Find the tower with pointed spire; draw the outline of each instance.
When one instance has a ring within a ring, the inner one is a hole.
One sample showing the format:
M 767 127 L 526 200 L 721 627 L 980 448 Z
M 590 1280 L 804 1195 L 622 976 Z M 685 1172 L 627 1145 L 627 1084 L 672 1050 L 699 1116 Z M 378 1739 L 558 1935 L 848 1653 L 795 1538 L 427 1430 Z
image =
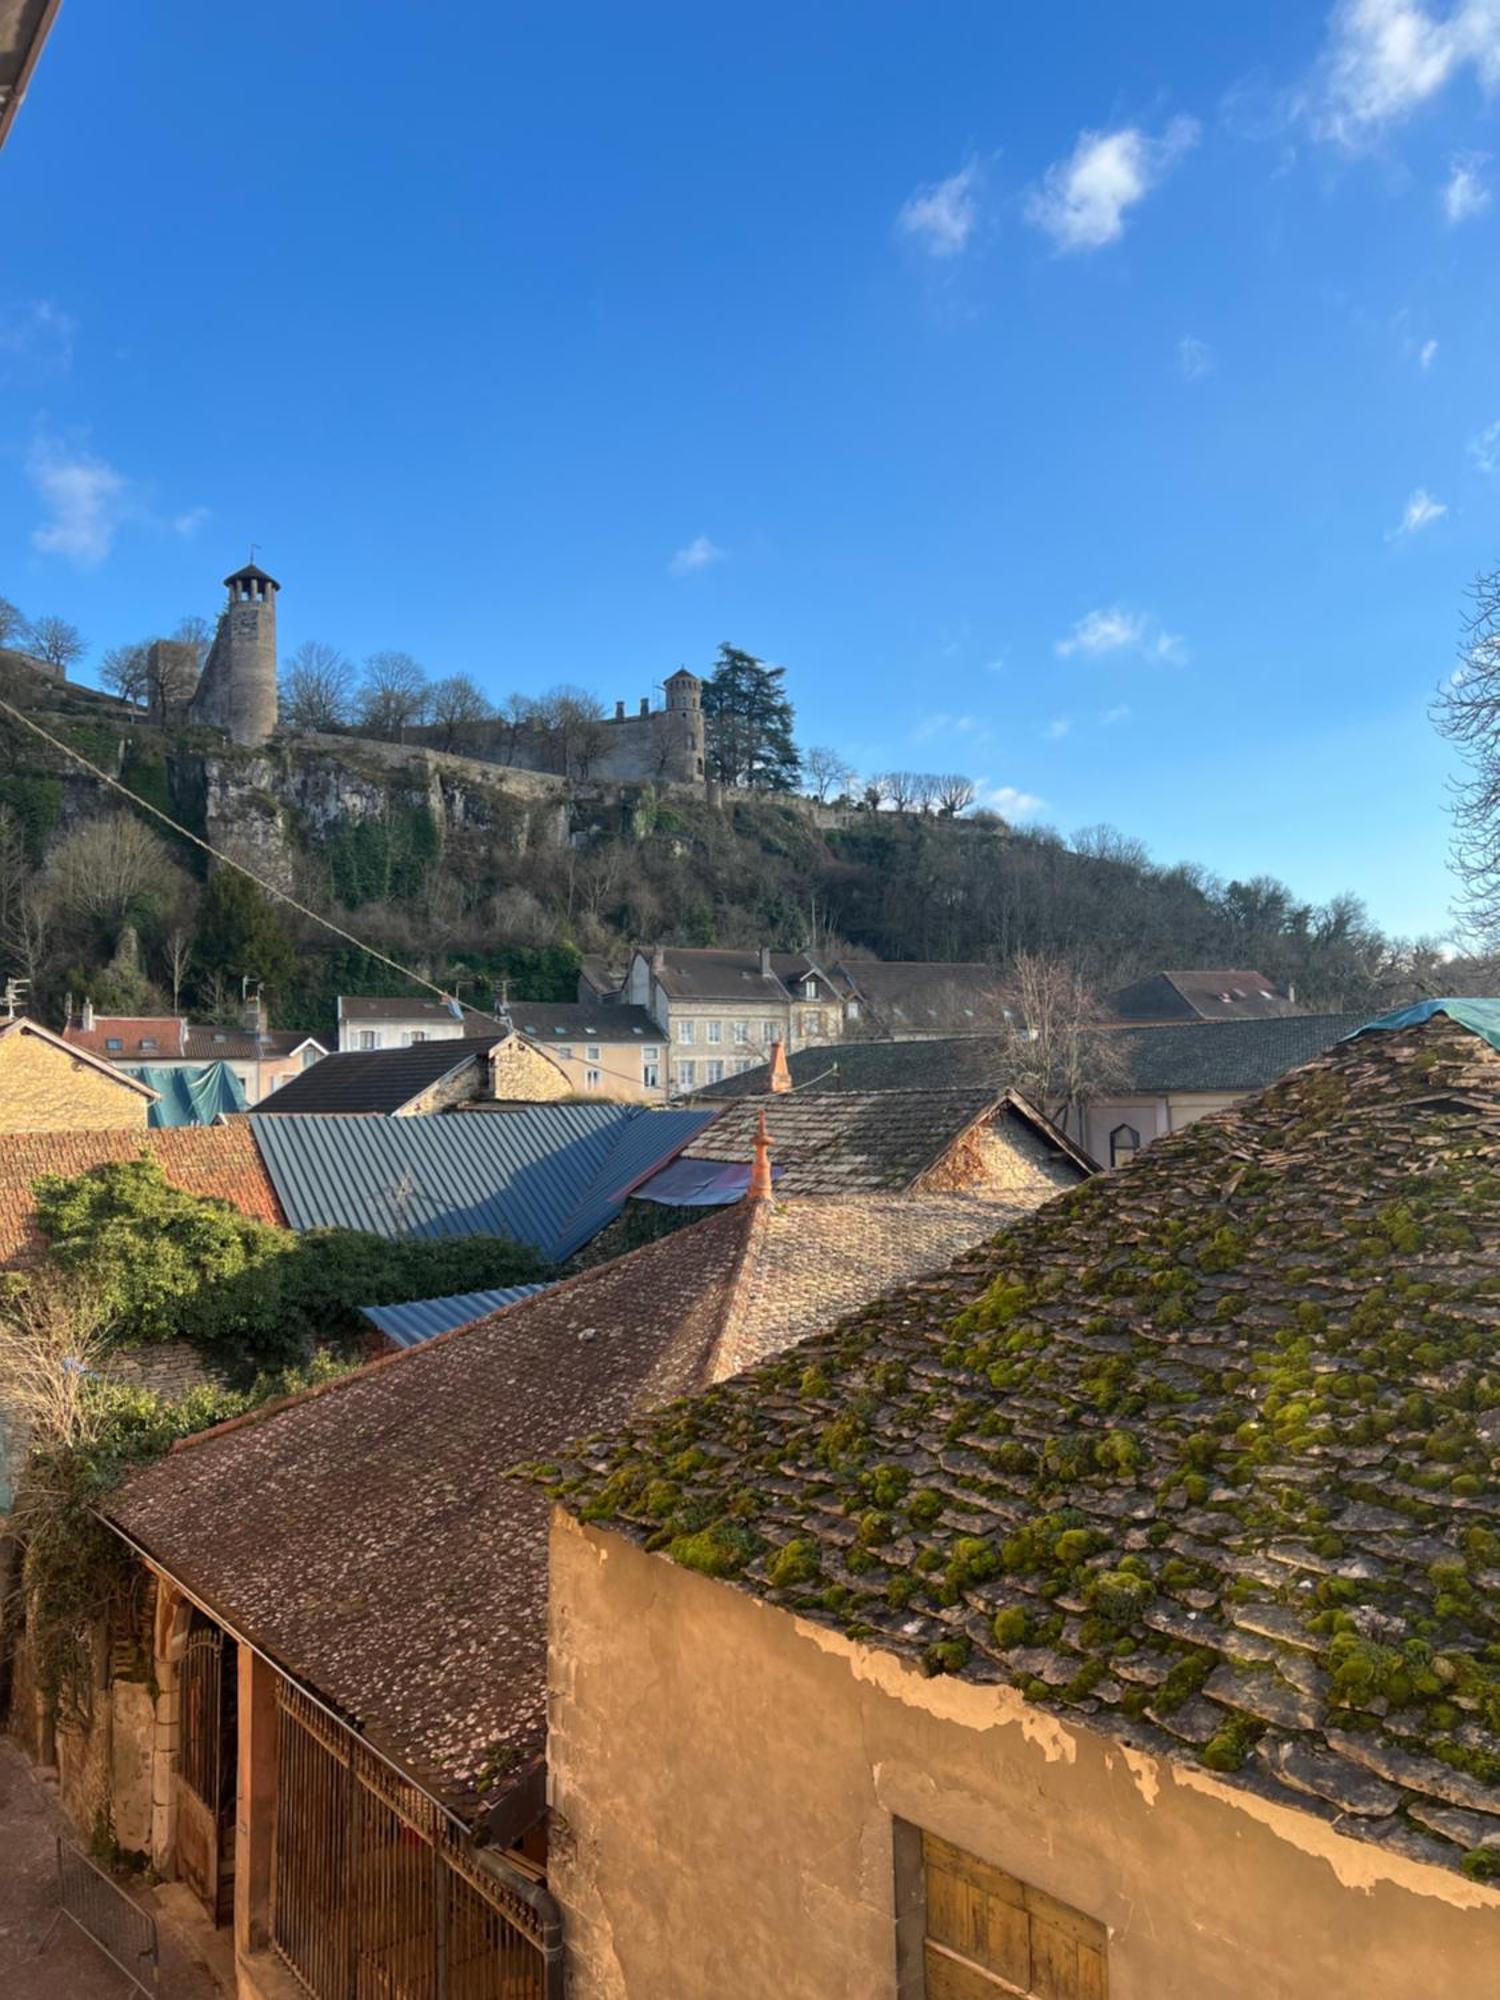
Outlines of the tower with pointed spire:
M 200 681 L 188 708 L 189 721 L 224 730 L 235 744 L 257 748 L 270 737 L 277 725 L 277 666 L 275 601 L 280 585 L 253 561 L 224 579 L 228 595 Z

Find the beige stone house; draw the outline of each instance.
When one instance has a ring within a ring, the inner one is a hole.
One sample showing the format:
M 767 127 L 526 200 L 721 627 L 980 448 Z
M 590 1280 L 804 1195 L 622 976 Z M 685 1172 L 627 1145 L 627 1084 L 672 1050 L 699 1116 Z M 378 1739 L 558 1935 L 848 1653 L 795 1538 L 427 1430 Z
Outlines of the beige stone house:
M 0 1133 L 144 1129 L 158 1093 L 142 1082 L 119 1073 L 111 1065 L 25 1017 L 0 1022 Z
M 79 1013 L 71 1014 L 62 1034 L 69 1045 L 117 1065 L 200 1071 L 208 1064 L 223 1062 L 236 1074 L 247 1105 L 254 1106 L 328 1053 L 321 1041 L 300 1030 L 274 1030 L 269 1026 L 262 1003 L 257 998 L 246 1005 L 240 1025 L 195 1024 L 180 1016 L 138 1017 L 100 1015 L 86 999 Z
M 471 1037 L 418 1043 L 402 1048 L 334 1054 L 290 1080 L 257 1107 L 262 1116 L 342 1114 L 369 1116 L 411 1117 L 456 1109 L 472 1110 L 517 1103 L 557 1101 L 572 1094 L 573 1085 L 562 1065 L 550 1054 L 510 1031 L 497 1029 L 492 1038 Z
M 1489 1298 L 1500 1270 L 1500 1003 L 1439 1002 L 1391 1016 L 1228 1114 L 1164 1139 L 1125 1174 L 1097 1177 L 971 1255 L 702 1397 L 632 1424 L 553 1465 L 549 1764 L 555 1837 L 549 1883 L 562 1909 L 571 2000 L 687 2000 L 731 1989 L 739 2000 L 1390 2000 L 1496 1991 L 1500 1958 L 1500 1425 Z
M 669 1087 L 668 1044 L 664 1031 L 645 1009 L 624 1003 L 559 1004 L 513 1001 L 506 1011 L 518 1035 L 558 1064 L 577 1093 L 624 1101 L 665 1103 Z
M 644 1010 L 660 1027 L 670 1046 L 668 1080 L 673 1097 L 748 1071 L 766 1062 L 777 1041 L 789 1050 L 840 1038 L 844 1003 L 839 983 L 806 954 L 724 948 L 698 949 L 661 946 L 633 951 L 618 997 L 623 1004 Z

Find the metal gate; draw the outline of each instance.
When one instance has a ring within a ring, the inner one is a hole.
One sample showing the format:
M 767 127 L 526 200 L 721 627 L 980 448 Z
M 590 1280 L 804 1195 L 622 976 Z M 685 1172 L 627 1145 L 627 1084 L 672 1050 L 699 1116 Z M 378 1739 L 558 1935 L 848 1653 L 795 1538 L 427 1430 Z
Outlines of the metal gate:
M 398 1778 L 355 1737 L 320 1712 L 298 1689 L 279 1682 L 278 1789 L 272 1876 L 271 1935 L 274 1948 L 318 2000 L 549 2000 L 560 1972 L 560 1945 L 553 1927 L 521 1885 L 504 1882 L 460 1841 L 434 1803 Z
M 229 1922 L 233 1907 L 234 1841 L 233 1813 L 236 1782 L 236 1697 L 234 1644 L 221 1629 L 195 1613 L 179 1669 L 180 1751 L 177 1774 L 177 1864 L 179 1874 L 198 1896 L 216 1923 Z

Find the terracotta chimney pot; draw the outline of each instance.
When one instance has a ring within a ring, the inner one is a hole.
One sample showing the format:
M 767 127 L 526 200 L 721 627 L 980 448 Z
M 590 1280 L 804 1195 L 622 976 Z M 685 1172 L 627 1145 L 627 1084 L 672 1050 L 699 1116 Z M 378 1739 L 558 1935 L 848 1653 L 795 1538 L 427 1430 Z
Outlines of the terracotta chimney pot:
M 769 1090 L 778 1094 L 790 1093 L 794 1087 L 787 1060 L 784 1042 L 778 1038 L 773 1044 L 769 1066 Z
M 746 1198 L 752 1201 L 769 1200 L 773 1193 L 770 1144 L 764 1109 L 759 1114 L 753 1165 Z

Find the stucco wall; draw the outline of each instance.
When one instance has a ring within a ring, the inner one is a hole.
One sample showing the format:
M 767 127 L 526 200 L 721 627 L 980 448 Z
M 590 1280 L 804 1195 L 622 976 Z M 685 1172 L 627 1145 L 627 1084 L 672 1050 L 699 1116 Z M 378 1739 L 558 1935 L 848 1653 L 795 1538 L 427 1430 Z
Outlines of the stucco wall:
M 24 1030 L 0 1038 L 0 1132 L 55 1130 L 122 1130 L 146 1127 L 150 1100 L 136 1089 Z
M 556 1513 L 552 1531 L 550 1768 L 555 1814 L 549 1884 L 564 1906 L 572 2000 L 694 2000 L 720 1992 L 742 2000 L 896 2000 L 893 1820 L 925 1827 L 1109 1926 L 1109 2000 L 1413 2000 L 1412 1995 L 1481 1996 L 1500 1991 L 1500 1893 L 1340 1835 L 1312 1816 L 1262 1802 L 1213 1778 L 1065 1726 L 1008 1689 L 933 1678 Z

